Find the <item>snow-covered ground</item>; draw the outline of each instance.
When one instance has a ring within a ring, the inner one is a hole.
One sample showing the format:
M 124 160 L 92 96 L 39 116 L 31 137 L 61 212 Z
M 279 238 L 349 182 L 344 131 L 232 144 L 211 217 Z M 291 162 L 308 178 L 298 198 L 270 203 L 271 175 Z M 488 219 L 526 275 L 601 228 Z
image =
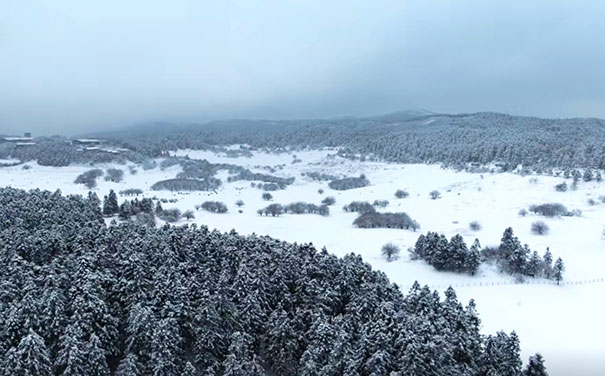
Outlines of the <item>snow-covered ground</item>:
M 224 184 L 217 192 L 186 192 L 150 191 L 151 185 L 160 180 L 174 178 L 181 169 L 178 165 L 162 170 L 158 167 L 147 171 L 137 166 L 138 173 L 132 175 L 126 165 L 98 165 L 94 168 L 122 168 L 125 173 L 124 181 L 119 183 L 107 182 L 100 178 L 94 191 L 102 198 L 111 189 L 141 188 L 146 196 L 179 200 L 173 204 L 163 204 L 164 208 L 175 207 L 185 211 L 207 200 L 223 201 L 230 208 L 227 214 L 214 214 L 199 210 L 192 221 L 225 231 L 234 229 L 243 234 L 266 234 L 288 241 L 311 242 L 318 248 L 325 246 L 331 253 L 341 256 L 354 251 L 377 269 L 383 270 L 405 292 L 416 279 L 441 291 L 453 284 L 461 301 L 476 300 L 485 333 L 516 330 L 520 337 L 524 360 L 536 351 L 545 355 L 550 375 L 595 374 L 605 373 L 605 326 L 601 323 L 605 315 L 605 303 L 602 298 L 605 288 L 605 253 L 602 231 L 605 220 L 605 206 L 597 198 L 605 192 L 605 183 L 581 182 L 577 191 L 556 192 L 553 187 L 564 178 L 540 176 L 533 182 L 527 177 L 505 173 L 480 175 L 444 169 L 434 165 L 408 165 L 353 161 L 336 157 L 334 151 L 327 150 L 277 154 L 256 153 L 250 158 L 232 158 L 211 152 L 183 150 L 176 155 L 241 165 L 254 171 L 287 177 L 296 177 L 295 183 L 284 190 L 272 192 L 274 202 L 284 204 L 301 201 L 319 204 L 324 197 L 332 196 L 337 200 L 328 217 L 316 215 L 283 215 L 279 217 L 259 217 L 255 211 L 270 204 L 260 198 L 263 191 L 251 187 L 249 181 L 226 183 L 227 172 L 218 173 Z M 512 277 L 498 273 L 489 266 L 482 266 L 477 277 L 435 271 L 422 261 L 411 261 L 405 250 L 413 245 L 421 232 L 436 231 L 450 237 L 459 232 L 470 245 L 476 237 L 485 245 L 498 245 L 505 227 L 513 227 L 518 238 L 542 255 L 548 246 L 555 257 L 562 257 L 566 266 L 566 285 L 556 286 L 542 280 L 532 280 L 524 284 L 515 284 Z M 37 188 L 51 190 L 60 189 L 64 193 L 87 194 L 88 188 L 73 183 L 76 177 L 92 166 L 46 167 L 28 162 L 32 169 L 26 170 L 19 166 L 0 168 L 0 185 L 26 189 Z M 405 211 L 423 227 L 419 232 L 395 229 L 358 229 L 351 225 L 357 214 L 343 212 L 342 206 L 354 200 L 373 201 L 377 199 L 391 202 L 383 211 Z M 311 171 L 343 176 L 357 176 L 363 172 L 372 184 L 367 187 L 345 191 L 332 191 L 326 182 L 316 182 L 300 175 Z M 518 216 L 519 209 L 546 202 L 560 202 L 570 209 L 582 209 L 582 217 L 543 218 L 530 214 L 525 217 Z M 401 246 L 402 253 L 399 259 L 389 263 L 380 256 L 380 249 L 387 241 Z M 530 233 L 530 224 L 543 219 L 551 229 L 548 235 L 540 236 Z M 404 189 L 411 195 L 404 199 L 395 199 L 395 189 Z M 475 220 L 481 223 L 482 229 L 473 233 L 467 225 Z M 428 193 L 435 188 L 441 192 L 442 199 L 431 200 Z M 234 202 L 240 199 L 245 203 L 240 214 Z M 271 173 L 261 166 L 284 166 Z M 586 201 L 591 197 L 600 204 L 591 207 Z M 303 162 L 293 164 L 294 155 Z

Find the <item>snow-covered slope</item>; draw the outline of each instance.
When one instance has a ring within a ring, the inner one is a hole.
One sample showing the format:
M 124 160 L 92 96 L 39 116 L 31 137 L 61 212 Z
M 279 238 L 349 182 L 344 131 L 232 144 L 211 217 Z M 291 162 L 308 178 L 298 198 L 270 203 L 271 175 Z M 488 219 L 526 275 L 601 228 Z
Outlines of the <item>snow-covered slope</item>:
M 360 254 L 376 268 L 382 270 L 405 291 L 416 280 L 442 291 L 450 285 L 454 285 L 461 300 L 476 299 L 485 334 L 501 330 L 517 330 L 520 337 L 524 358 L 538 351 L 544 355 L 551 375 L 585 374 L 605 367 L 605 345 L 601 340 L 605 335 L 605 326 L 600 324 L 605 312 L 605 304 L 601 298 L 605 289 L 605 253 L 602 232 L 605 221 L 605 204 L 590 206 L 586 200 L 605 194 L 605 183 L 581 182 L 577 191 L 556 192 L 553 187 L 564 178 L 540 176 L 533 182 L 527 177 L 510 174 L 473 174 L 444 169 L 434 165 L 407 165 L 352 161 L 335 156 L 334 151 L 326 150 L 278 154 L 254 153 L 253 157 L 236 159 L 210 152 L 183 150 L 176 155 L 241 165 L 254 171 L 270 173 L 261 166 L 284 166 L 271 174 L 296 177 L 295 183 L 284 190 L 272 192 L 274 202 L 285 204 L 296 201 L 318 203 L 328 195 L 337 199 L 328 218 L 317 215 L 283 215 L 279 217 L 259 217 L 256 211 L 270 203 L 261 199 L 262 190 L 251 187 L 249 180 L 226 184 L 227 172 L 218 174 L 225 184 L 216 192 L 194 192 L 178 193 L 150 190 L 151 185 L 160 180 L 174 178 L 181 169 L 178 165 L 165 169 L 144 170 L 137 165 L 137 174 L 131 174 L 126 165 L 99 165 L 94 168 L 119 168 L 125 171 L 125 180 L 119 183 L 107 182 L 100 178 L 94 191 L 102 198 L 111 189 L 118 191 L 128 188 L 143 188 L 146 197 L 177 199 L 176 203 L 163 204 L 164 208 L 175 207 L 185 211 L 207 200 L 224 201 L 230 209 L 226 215 L 197 211 L 192 221 L 225 231 L 234 229 L 243 234 L 267 234 L 287 241 L 310 242 L 340 256 L 352 252 Z M 513 278 L 484 265 L 475 277 L 437 271 L 422 261 L 411 261 L 405 250 L 413 245 L 420 234 L 430 230 L 450 236 L 460 232 L 469 245 L 477 236 L 483 245 L 498 245 L 505 228 L 510 225 L 522 242 L 542 254 L 548 246 L 555 257 L 562 257 L 566 264 L 565 285 L 557 286 L 543 280 L 530 280 L 524 284 L 516 284 Z M 0 168 L 0 185 L 21 188 L 61 189 L 65 193 L 87 194 L 88 189 L 72 182 L 92 166 L 46 167 L 29 162 L 31 169 L 26 170 L 19 166 Z M 351 225 L 357 214 L 343 212 L 342 206 L 354 200 L 373 201 L 377 199 L 391 202 L 382 211 L 396 212 L 405 211 L 423 227 L 417 232 L 394 229 L 358 229 Z M 332 191 L 326 182 L 313 181 L 300 175 L 312 171 L 342 176 L 357 176 L 363 172 L 371 182 L 371 186 L 347 191 Z M 532 214 L 522 217 L 518 215 L 519 209 L 545 202 L 559 202 L 571 209 L 582 209 L 582 217 L 540 218 Z M 402 252 L 400 259 L 389 263 L 380 256 L 380 249 L 387 241 L 401 246 Z M 552 230 L 545 236 L 533 235 L 529 225 L 539 219 L 544 220 Z M 404 199 L 395 199 L 395 189 L 404 189 L 411 195 Z M 431 200 L 428 193 L 435 188 L 441 192 L 442 199 Z M 475 232 L 470 230 L 468 223 L 477 220 L 483 228 Z M 234 202 L 240 199 L 245 203 L 240 214 Z M 302 162 L 292 164 L 294 153 Z

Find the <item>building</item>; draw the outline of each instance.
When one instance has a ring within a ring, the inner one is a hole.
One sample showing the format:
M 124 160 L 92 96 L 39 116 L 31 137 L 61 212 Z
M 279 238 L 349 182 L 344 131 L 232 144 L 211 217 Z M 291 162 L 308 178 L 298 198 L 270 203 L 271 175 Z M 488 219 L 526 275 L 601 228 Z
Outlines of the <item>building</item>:
M 22 142 L 31 142 L 33 139 L 30 132 L 25 132 L 23 137 L 15 136 L 6 136 L 1 138 L 0 141 L 5 142 L 15 143 Z
M 75 139 L 71 142 L 76 145 L 81 145 L 90 147 L 93 146 L 98 146 L 102 144 L 102 140 L 89 138 L 82 138 L 80 139 Z

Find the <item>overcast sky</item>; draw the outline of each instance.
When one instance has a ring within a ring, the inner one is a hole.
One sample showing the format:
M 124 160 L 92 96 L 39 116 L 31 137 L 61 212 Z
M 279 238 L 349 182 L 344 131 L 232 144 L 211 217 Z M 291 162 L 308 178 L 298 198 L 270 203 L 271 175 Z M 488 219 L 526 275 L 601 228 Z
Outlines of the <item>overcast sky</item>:
M 111 0 L 3 0 L 0 9 L 0 133 L 15 133 L 30 130 L 37 134 L 70 134 L 157 120 L 198 121 L 226 118 L 304 118 L 375 114 L 407 109 L 423 108 L 439 112 L 493 111 L 550 117 L 605 116 L 605 1 L 522 0 L 450 0 L 342 0 L 259 1 Z

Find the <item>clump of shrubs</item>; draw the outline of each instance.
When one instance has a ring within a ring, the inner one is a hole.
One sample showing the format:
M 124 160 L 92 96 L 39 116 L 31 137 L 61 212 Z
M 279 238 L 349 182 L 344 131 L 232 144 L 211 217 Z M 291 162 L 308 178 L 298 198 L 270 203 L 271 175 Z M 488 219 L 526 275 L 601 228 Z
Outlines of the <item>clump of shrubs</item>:
M 388 262 L 392 261 L 398 258 L 398 257 L 400 253 L 400 248 L 394 244 L 392 243 L 388 243 L 382 246 L 381 252 Z
M 181 215 L 188 220 L 194 219 L 195 217 L 195 216 L 193 212 L 194 211 L 188 210 Z
M 284 210 L 281 204 L 275 203 L 274 203 L 262 209 L 257 210 L 257 213 L 262 216 L 263 215 L 268 216 L 270 215 L 275 217 L 280 215 L 283 214 Z
M 235 204 L 236 206 L 241 208 L 241 207 L 245 205 L 244 201 L 240 199 L 236 201 Z
M 226 213 L 228 210 L 227 206 L 223 203 L 218 201 L 207 201 L 203 203 L 202 203 L 200 207 L 204 210 L 214 213 Z
M 429 195 L 432 200 L 435 200 L 441 198 L 441 194 L 438 190 L 434 190 L 430 192 Z
M 107 169 L 105 177 L 105 181 L 109 181 L 113 182 L 118 183 L 122 181 L 124 176 L 124 172 L 123 170 L 110 168 L 111 169 Z
M 482 229 L 482 228 L 481 224 L 477 221 L 473 221 L 469 223 L 469 228 L 473 231 L 478 231 Z
M 173 208 L 169 209 L 162 209 L 162 210 L 158 212 L 156 210 L 156 215 L 161 219 L 167 222 L 171 223 L 176 222 L 181 219 L 182 214 L 180 210 L 176 208 Z
M 562 182 L 562 183 L 555 185 L 555 190 L 559 192 L 566 192 L 568 189 L 567 183 L 566 182 Z
M 526 209 L 523 208 L 519 210 L 518 215 L 522 217 L 525 217 L 528 213 Z
M 375 200 L 372 204 L 374 207 L 378 207 L 383 208 L 387 206 L 388 206 L 389 202 L 388 200 Z
M 368 202 L 366 201 L 354 201 L 342 207 L 345 212 L 356 212 L 362 214 L 371 213 L 375 213 L 376 211 L 375 207 Z
M 152 213 L 140 212 L 135 216 L 136 222 L 142 225 L 150 226 L 151 227 L 155 227 L 156 223 L 154 214 Z
M 409 194 L 408 192 L 404 190 L 398 189 L 395 193 L 395 197 L 401 199 L 401 198 L 405 198 L 409 196 Z
M 299 214 L 319 214 L 323 216 L 329 215 L 329 207 L 326 205 L 317 205 L 309 203 L 301 202 L 294 202 L 296 203 L 291 203 L 283 207 L 284 213 Z
M 221 183 L 220 179 L 213 178 L 209 178 L 205 180 L 187 179 L 175 178 L 177 179 L 169 179 L 157 182 L 150 187 L 154 190 L 186 191 L 210 191 L 215 190 L 220 187 Z
M 554 217 L 564 215 L 568 213 L 567 208 L 563 205 L 559 203 L 547 203 L 543 204 L 537 205 L 532 205 L 529 207 L 529 211 L 547 217 Z
M 270 193 L 266 192 L 262 194 L 262 199 L 266 201 L 270 201 L 274 198 L 273 197 Z
M 264 183 L 262 184 L 258 184 L 257 187 L 265 191 L 276 191 L 280 189 L 280 187 L 278 184 L 274 183 Z
M 148 160 L 143 161 L 142 166 L 143 170 L 149 170 L 153 169 L 157 167 L 157 163 L 156 161 L 152 159 L 148 159 Z
M 415 231 L 420 228 L 419 224 L 405 213 L 385 213 L 369 212 L 360 215 L 352 224 L 360 228 L 388 228 L 411 229 Z
M 329 196 L 327 197 L 326 197 L 320 202 L 324 205 L 329 206 L 334 205 L 336 201 L 334 197 Z
M 342 191 L 359 188 L 367 186 L 371 183 L 370 182 L 363 173 L 358 177 L 349 177 L 341 179 L 332 180 L 328 185 L 331 189 Z
M 101 176 L 103 175 L 103 171 L 99 169 L 95 169 L 87 171 L 81 174 L 75 179 L 74 183 L 79 184 L 83 184 L 88 188 L 90 189 L 96 187 L 96 179 Z
M 531 224 L 531 232 L 537 235 L 546 235 L 549 231 L 549 226 L 545 223 L 542 221 L 536 221 Z
M 336 176 L 327 174 L 314 171 L 310 172 L 304 172 L 300 175 L 305 176 L 306 176 L 313 180 L 318 181 L 327 181 L 336 180 L 339 178 Z
M 136 188 L 127 188 L 129 189 L 121 190 L 119 193 L 124 196 L 137 196 L 141 194 L 143 194 L 143 190 Z

